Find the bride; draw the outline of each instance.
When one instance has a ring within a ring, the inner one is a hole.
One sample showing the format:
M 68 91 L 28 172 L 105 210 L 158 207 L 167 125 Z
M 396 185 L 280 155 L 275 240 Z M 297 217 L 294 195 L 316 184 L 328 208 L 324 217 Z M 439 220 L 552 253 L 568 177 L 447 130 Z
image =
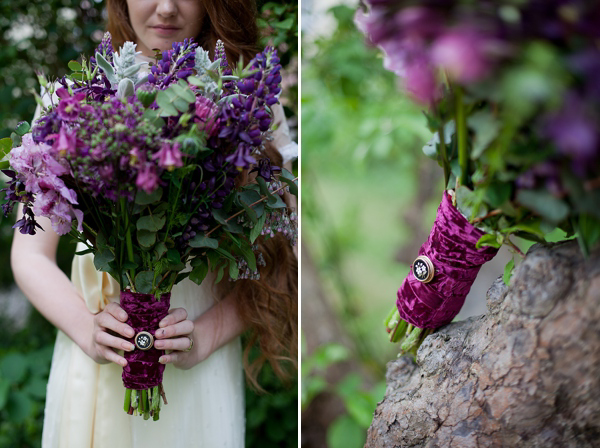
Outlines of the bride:
M 38 219 L 45 231 L 32 236 L 14 233 L 11 262 L 16 282 L 35 307 L 59 329 L 55 346 L 47 391 L 42 448 L 84 447 L 141 448 L 169 445 L 175 447 L 244 447 L 244 368 L 250 383 L 257 387 L 256 377 L 262 363 L 269 361 L 280 376 L 286 376 L 281 360 L 296 364 L 297 325 L 297 260 L 285 238 L 273 238 L 260 244 L 267 265 L 261 272 L 261 280 L 224 281 L 218 284 L 209 275 L 200 287 L 187 279 L 173 287 L 170 313 L 160 324 L 155 347 L 171 351 L 160 359 L 166 366 L 163 383 L 169 402 L 157 422 L 132 417 L 123 412 L 123 389 L 120 370 L 127 363 L 121 351 L 134 349 L 124 338 L 132 336 L 132 330 L 126 323 L 127 315 L 119 306 L 119 284 L 107 274 L 94 269 L 92 254 L 75 257 L 70 281 L 57 267 L 55 258 L 59 237 L 52 229 L 49 220 Z M 152 61 L 155 47 L 162 50 L 171 49 L 171 44 L 192 37 L 212 54 L 218 39 L 223 41 L 230 64 L 237 62 L 240 56 L 247 62 L 255 55 L 257 35 L 255 2 L 245 0 L 215 0 L 208 2 L 193 0 L 107 0 L 108 26 L 116 50 L 127 40 L 136 42 L 140 61 Z M 273 108 L 276 130 L 268 152 L 275 165 L 289 162 L 297 152 L 297 147 L 290 139 L 282 108 L 276 104 Z M 259 344 L 262 353 L 257 362 L 250 364 L 246 355 L 252 343 Z M 250 331 L 249 345 L 243 357 L 239 335 L 246 330 Z M 43 99 L 47 106 L 51 102 L 47 94 Z M 35 119 L 39 118 L 41 110 L 38 106 Z

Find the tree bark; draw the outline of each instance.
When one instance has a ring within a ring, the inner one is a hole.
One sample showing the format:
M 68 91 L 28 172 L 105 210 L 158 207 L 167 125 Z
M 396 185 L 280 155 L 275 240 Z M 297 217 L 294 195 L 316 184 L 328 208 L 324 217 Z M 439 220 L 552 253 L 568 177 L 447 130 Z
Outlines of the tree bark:
M 388 364 L 386 396 L 377 407 L 365 447 L 600 447 L 600 250 L 596 250 L 586 261 L 573 241 L 548 247 L 534 246 L 516 270 L 508 288 L 499 278 L 487 292 L 487 314 L 445 326 L 427 338 L 418 351 L 416 362 L 405 356 Z

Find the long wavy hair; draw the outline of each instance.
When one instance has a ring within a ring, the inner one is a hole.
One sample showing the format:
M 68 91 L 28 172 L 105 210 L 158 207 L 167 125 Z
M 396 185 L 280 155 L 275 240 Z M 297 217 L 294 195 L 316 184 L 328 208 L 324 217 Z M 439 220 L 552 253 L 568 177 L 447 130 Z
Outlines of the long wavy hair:
M 231 294 L 235 297 L 238 314 L 249 329 L 249 333 L 243 357 L 247 380 L 255 389 L 262 390 L 257 381 L 257 376 L 265 362 L 269 362 L 277 376 L 284 380 L 290 377 L 290 366 L 297 369 L 298 313 L 298 296 L 297 259 L 285 237 L 278 235 L 267 240 L 257 239 L 259 249 L 265 258 L 266 266 L 259 268 L 260 280 L 223 281 L 216 286 L 217 296 L 221 298 Z M 217 40 L 223 41 L 229 62 L 235 64 L 241 56 L 247 62 L 255 56 L 257 50 L 258 30 L 256 23 L 257 10 L 255 0 L 213 0 L 203 3 L 206 13 L 201 31 L 194 39 L 213 56 Z M 130 23 L 126 0 L 107 0 L 108 17 L 107 30 L 111 33 L 114 45 L 118 47 L 126 41 L 136 41 L 136 36 Z M 281 154 L 268 143 L 265 152 L 274 165 L 281 166 Z M 255 344 L 260 348 L 260 354 L 252 360 L 249 353 Z M 242 184 L 250 181 L 249 173 L 245 172 L 239 177 Z
M 230 62 L 236 63 L 241 55 L 246 63 L 254 57 L 257 49 L 258 29 L 256 22 L 257 14 L 256 2 L 252 0 L 212 0 L 203 2 L 206 14 L 202 28 L 198 36 L 193 36 L 198 43 L 213 56 L 217 40 L 223 41 L 227 56 Z M 136 36 L 130 22 L 126 0 L 107 0 L 107 6 L 108 20 L 107 29 L 111 34 L 115 47 L 121 46 L 125 41 L 136 41 Z

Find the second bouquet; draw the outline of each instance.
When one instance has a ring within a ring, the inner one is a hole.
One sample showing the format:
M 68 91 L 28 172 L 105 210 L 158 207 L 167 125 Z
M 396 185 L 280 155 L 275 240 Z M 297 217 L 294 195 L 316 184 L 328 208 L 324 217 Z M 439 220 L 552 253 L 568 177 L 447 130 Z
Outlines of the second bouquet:
M 267 48 L 245 66 L 229 68 L 222 43 L 218 42 L 214 58 L 191 40 L 173 44 L 173 48 L 158 55 L 148 69 L 135 52 L 135 44 L 127 41 L 118 52 L 114 51 L 108 32 L 92 58 L 68 64 L 74 74 L 57 85 L 41 80 L 51 93 L 55 88 L 59 101 L 47 109 L 31 129 L 27 123 L 19 123 L 12 138 L 0 141 L 3 151 L 9 150 L 10 169 L 3 171 L 9 179 L 3 211 L 8 214 L 17 203 L 23 204 L 24 215 L 15 225 L 23 233 L 34 234 L 39 227 L 36 216 L 48 217 L 58 235 L 69 234 L 88 248 L 76 254 L 93 253 L 95 269 L 109 273 L 120 284 L 122 308 L 129 314 L 128 324 L 135 330 L 135 351 L 125 354 L 129 364 L 124 368 L 125 412 L 158 420 L 164 395 L 162 384 L 164 365 L 157 363 L 162 352 L 153 347 L 154 332 L 169 309 L 170 293 L 174 285 L 187 277 L 199 285 L 211 270 L 219 283 L 226 275 L 232 280 L 257 277 L 264 260 L 255 242 L 259 237 L 268 238 L 279 232 L 287 236 L 291 244 L 297 243 L 296 216 L 281 198 L 286 191 L 297 195 L 296 178 L 289 172 L 273 164 L 266 152 L 272 125 L 272 109 L 280 94 L 281 68 L 275 50 Z

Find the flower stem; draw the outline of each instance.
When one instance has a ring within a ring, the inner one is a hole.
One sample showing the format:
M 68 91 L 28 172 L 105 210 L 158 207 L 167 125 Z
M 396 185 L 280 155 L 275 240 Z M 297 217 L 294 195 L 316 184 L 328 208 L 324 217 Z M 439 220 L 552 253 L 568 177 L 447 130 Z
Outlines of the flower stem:
M 458 150 L 459 163 L 461 170 L 461 174 L 460 179 L 461 185 L 468 186 L 468 162 L 467 127 L 465 109 L 463 101 L 463 93 L 461 88 L 457 86 L 455 89 L 456 113 L 456 127 Z
M 120 198 L 121 206 L 121 212 L 124 213 L 125 223 L 125 234 L 128 260 L 133 263 L 134 261 L 133 245 L 132 240 L 131 231 L 129 223 L 129 216 L 126 205 L 125 198 Z M 128 277 L 132 291 L 135 292 L 135 287 L 133 281 L 135 277 L 135 269 L 131 268 Z
M 445 143 L 444 125 L 443 122 L 438 131 L 438 135 L 440 140 L 440 151 L 442 159 L 443 168 L 444 174 L 444 188 L 448 188 L 448 185 L 450 173 L 450 168 L 448 160 L 446 144 Z

